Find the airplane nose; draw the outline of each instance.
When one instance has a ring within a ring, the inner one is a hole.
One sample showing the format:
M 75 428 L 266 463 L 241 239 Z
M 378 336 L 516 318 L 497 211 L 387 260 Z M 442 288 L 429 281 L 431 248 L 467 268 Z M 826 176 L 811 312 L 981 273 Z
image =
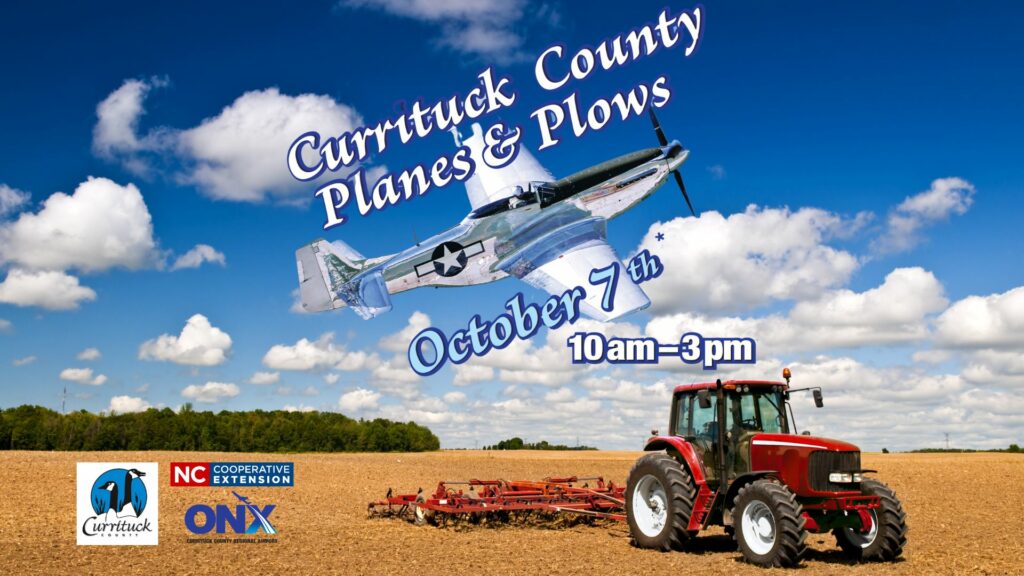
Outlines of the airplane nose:
M 680 146 L 674 151 L 675 153 L 666 159 L 670 170 L 676 170 L 679 166 L 685 162 L 690 152 Z

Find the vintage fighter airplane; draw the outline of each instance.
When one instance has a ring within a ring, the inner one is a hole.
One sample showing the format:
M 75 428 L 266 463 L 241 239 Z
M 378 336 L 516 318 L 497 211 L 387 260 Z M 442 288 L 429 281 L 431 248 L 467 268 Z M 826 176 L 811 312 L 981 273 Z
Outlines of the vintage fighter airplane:
M 423 286 L 462 286 L 486 283 L 512 276 L 554 295 L 581 285 L 588 289 L 579 311 L 604 322 L 647 307 L 651 303 L 645 293 L 622 271 L 610 313 L 601 308 L 602 290 L 593 288 L 588 280 L 591 270 L 622 262 L 606 241 L 606 222 L 647 198 L 673 174 L 692 214 L 693 208 L 678 170 L 689 154 L 678 141 L 668 142 L 652 109 L 650 115 L 661 147 L 644 149 L 605 162 L 556 181 L 523 146 L 513 162 L 499 169 L 491 169 L 481 159 L 484 142 L 479 124 L 472 125 L 473 135 L 460 143 L 469 147 L 477 171 L 465 182 L 472 210 L 460 224 L 397 254 L 367 259 L 343 242 L 319 239 L 296 250 L 302 307 L 309 312 L 349 307 L 366 320 L 392 309 L 390 295 Z

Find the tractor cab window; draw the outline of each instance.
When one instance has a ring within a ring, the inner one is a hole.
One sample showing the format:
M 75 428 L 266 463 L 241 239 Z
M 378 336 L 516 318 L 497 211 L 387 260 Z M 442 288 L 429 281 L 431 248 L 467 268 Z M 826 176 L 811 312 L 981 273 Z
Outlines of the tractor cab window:
M 711 397 L 711 406 L 708 408 L 701 408 L 699 403 L 694 396 L 693 402 L 693 413 L 692 424 L 688 434 L 714 442 L 717 438 L 716 409 L 717 401 L 716 397 Z
M 768 433 L 786 433 L 783 421 L 783 405 L 777 394 L 757 394 L 758 411 L 760 415 L 761 426 L 761 430 Z
M 733 430 L 741 434 L 752 432 L 781 433 L 787 433 L 783 412 L 783 404 L 780 395 L 776 392 L 767 390 L 740 394 L 732 396 Z

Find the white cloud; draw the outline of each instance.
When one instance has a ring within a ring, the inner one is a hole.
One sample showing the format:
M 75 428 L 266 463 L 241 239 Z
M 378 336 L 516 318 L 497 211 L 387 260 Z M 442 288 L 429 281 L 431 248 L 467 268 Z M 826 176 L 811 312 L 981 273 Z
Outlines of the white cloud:
M 652 300 L 651 311 L 656 314 L 695 310 L 732 311 L 748 309 L 777 300 L 800 300 L 818 296 L 827 289 L 845 284 L 859 265 L 858 259 L 850 253 L 826 245 L 825 241 L 839 234 L 844 234 L 861 219 L 847 221 L 834 214 L 814 208 L 803 208 L 794 212 L 787 209 L 760 208 L 752 205 L 743 212 L 724 217 L 716 212 L 706 212 L 697 218 L 678 218 L 651 226 L 637 250 L 647 249 L 661 259 L 666 271 L 659 277 L 644 283 L 644 289 Z M 664 240 L 659 242 L 656 238 L 657 233 L 664 234 Z
M 138 358 L 144 360 L 168 361 L 184 365 L 211 366 L 223 363 L 231 350 L 232 340 L 228 334 L 213 326 L 203 314 L 194 314 L 187 322 L 179 336 L 164 334 L 155 339 L 147 341 L 140 345 Z
M 8 333 L 13 331 L 13 324 L 9 321 L 5 319 L 0 319 L 0 333 Z
M 30 355 L 25 357 L 19 358 L 12 361 L 13 366 L 18 367 L 28 365 L 34 363 L 37 359 L 37 357 L 33 355 Z
M 143 412 L 152 406 L 147 401 L 141 398 L 124 395 L 119 395 L 111 398 L 108 408 L 108 412 L 121 414 L 128 413 Z
M 297 406 L 293 405 L 286 405 L 281 409 L 287 412 L 315 412 L 316 408 L 301 404 Z
M 336 383 L 340 380 L 340 375 L 336 373 L 328 373 L 323 375 L 323 379 L 328 385 L 332 385 Z
M 0 183 L 0 218 L 3 218 L 18 211 L 30 201 L 30 193 L 16 189 L 4 184 Z
M 190 250 L 177 258 L 171 268 L 171 270 L 176 270 L 190 268 L 198 268 L 204 263 L 216 264 L 222 267 L 226 266 L 226 260 L 225 255 L 211 246 L 204 244 L 197 244 Z
M 188 399 L 201 403 L 215 403 L 221 400 L 238 396 L 240 392 L 239 386 L 231 383 L 209 382 L 202 385 L 190 385 L 183 389 L 182 396 Z
M 334 334 L 329 332 L 322 335 L 314 342 L 303 337 L 293 345 L 275 345 L 267 351 L 262 361 L 266 367 L 276 370 L 305 371 L 330 370 L 356 371 L 372 368 L 378 364 L 378 356 L 360 351 L 349 351 L 343 346 L 334 343 Z
M 890 213 L 885 233 L 873 242 L 873 248 L 879 252 L 897 252 L 911 249 L 921 241 L 920 232 L 923 228 L 952 216 L 965 214 L 972 204 L 975 187 L 969 182 L 961 178 L 952 177 L 935 179 L 929 189 L 907 198 Z
M 471 364 L 465 364 L 454 365 L 454 372 L 453 385 L 460 386 L 492 380 L 494 379 L 495 373 L 493 367 Z
M 5 279 L 0 285 L 0 302 L 24 307 L 35 306 L 53 310 L 68 310 L 77 309 L 82 302 L 96 300 L 95 290 L 79 284 L 79 279 L 59 271 L 28 271 L 17 268 L 12 268 Z
M 133 183 L 122 186 L 108 179 L 91 177 L 79 184 L 72 196 L 58 191 L 48 198 L 37 213 L 22 213 L 15 221 L 0 226 L 0 261 L 31 269 L 52 271 L 73 268 L 88 272 L 104 270 L 115 267 L 134 269 L 159 266 L 162 258 L 154 239 L 151 217 L 139 189 Z
M 726 176 L 726 171 L 721 164 L 717 164 L 706 167 L 706 171 L 711 175 L 714 180 L 723 180 Z
M 1006 292 L 987 296 L 970 296 L 956 302 L 936 320 L 937 340 L 942 346 L 961 348 L 975 348 L 1020 346 L 1024 344 L 1024 287 L 1017 287 Z
M 439 45 L 460 53 L 479 55 L 503 64 L 522 58 L 521 49 L 525 39 L 520 34 L 525 19 L 529 19 L 532 25 L 557 23 L 559 16 L 549 4 L 528 9 L 525 0 L 451 0 L 440 2 L 425 0 L 343 0 L 342 4 L 350 7 L 376 9 L 396 16 L 417 20 L 439 29 L 440 36 L 437 41 Z
M 280 372 L 274 372 L 256 371 L 251 377 L 248 382 L 254 385 L 264 385 L 275 384 L 280 381 Z
M 342 395 L 338 402 L 338 406 L 343 412 L 356 413 L 368 410 L 372 410 L 378 408 L 378 402 L 381 396 L 378 392 L 362 388 L 358 388 Z
M 97 122 L 93 131 L 93 150 L 96 155 L 108 159 L 120 159 L 126 168 L 133 173 L 144 175 L 149 171 L 149 166 L 141 153 L 159 146 L 163 131 L 157 130 L 142 138 L 137 135 L 139 119 L 145 112 L 143 102 L 151 89 L 167 86 L 168 80 L 155 77 L 149 80 L 129 79 L 97 105 Z
M 688 313 L 654 317 L 646 327 L 647 334 L 664 342 L 677 341 L 682 334 L 693 331 L 706 335 L 724 335 L 755 338 L 759 357 L 809 350 L 822 350 L 838 347 L 860 347 L 926 340 L 929 336 L 927 317 L 943 310 L 946 304 L 942 286 L 932 273 L 919 268 L 902 268 L 891 271 L 880 286 L 859 293 L 844 289 L 826 292 L 817 298 L 796 304 L 788 315 L 778 314 L 756 317 L 717 317 Z
M 181 132 L 178 136 L 177 149 L 189 167 L 182 177 L 183 181 L 197 185 L 208 196 L 218 199 L 258 202 L 269 197 L 280 200 L 291 200 L 300 192 L 306 200 L 309 186 L 295 180 L 286 167 L 285 155 L 295 137 L 312 129 L 326 135 L 340 135 L 362 125 L 362 119 L 355 110 L 326 96 L 307 94 L 292 96 L 282 94 L 275 88 L 246 92 L 215 117 L 206 119 L 197 127 Z
M 60 374 L 61 379 L 82 384 L 97 386 L 104 384 L 107 380 L 106 376 L 102 374 L 94 376 L 92 368 L 68 368 L 63 370 Z
M 89 361 L 97 360 L 101 357 L 101 353 L 98 348 L 92 347 L 82 350 L 76 357 L 78 360 Z
M 467 401 L 467 397 L 465 393 L 457 391 L 447 392 L 443 397 L 443 401 L 448 404 L 461 404 Z

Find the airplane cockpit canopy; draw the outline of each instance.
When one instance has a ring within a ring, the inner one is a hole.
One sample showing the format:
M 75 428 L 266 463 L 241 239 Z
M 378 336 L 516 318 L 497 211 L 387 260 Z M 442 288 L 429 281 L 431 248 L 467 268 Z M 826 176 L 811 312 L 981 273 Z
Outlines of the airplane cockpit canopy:
M 516 185 L 513 194 L 505 198 L 481 206 L 469 214 L 469 219 L 478 219 L 486 217 L 538 203 L 542 197 L 538 195 L 538 190 L 545 189 L 550 185 L 544 182 L 531 182 L 528 189 L 524 190 L 522 186 Z

